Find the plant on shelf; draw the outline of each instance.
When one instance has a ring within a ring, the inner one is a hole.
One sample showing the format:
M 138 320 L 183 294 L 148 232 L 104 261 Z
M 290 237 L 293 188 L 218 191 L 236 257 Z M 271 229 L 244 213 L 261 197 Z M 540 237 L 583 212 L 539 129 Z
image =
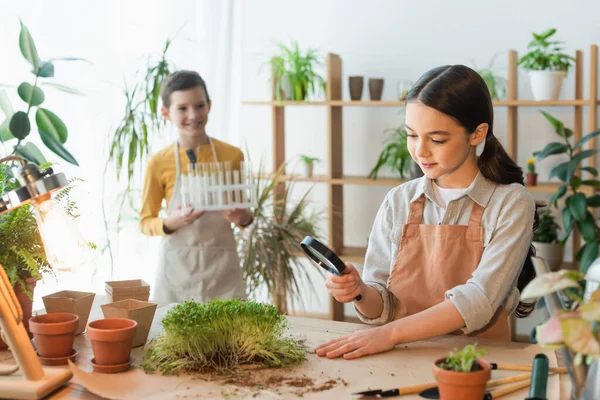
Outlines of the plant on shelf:
M 300 49 L 297 41 L 293 41 L 289 48 L 281 43 L 276 44 L 280 53 L 270 58 L 271 74 L 271 78 L 274 83 L 275 96 L 278 101 L 286 99 L 296 101 L 304 101 L 309 94 L 317 95 L 321 92 L 326 93 L 326 80 L 315 71 L 315 67 L 321 66 L 323 62 L 315 49 L 309 49 L 303 54 Z
M 300 158 L 303 162 L 304 168 L 305 166 L 304 176 L 310 179 L 313 175 L 314 164 L 320 162 L 320 158 L 313 157 L 306 155 L 300 155 Z
M 527 186 L 536 186 L 537 184 L 537 175 L 535 165 L 535 158 L 529 158 L 527 161 L 527 169 L 526 182 Z
M 82 94 L 75 89 L 50 81 L 55 72 L 54 62 L 59 61 L 85 60 L 74 58 L 52 58 L 42 62 L 40 58 L 33 39 L 27 27 L 21 22 L 19 45 L 22 55 L 32 66 L 31 72 L 34 76 L 34 83 L 22 82 L 17 88 L 17 93 L 20 99 L 26 103 L 26 111 L 15 111 L 5 91 L 0 90 L 0 108 L 6 118 L 0 126 L 0 141 L 5 143 L 16 141 L 13 145 L 11 154 L 19 156 L 39 165 L 46 163 L 46 159 L 38 147 L 33 142 L 24 142 L 33 129 L 30 120 L 35 110 L 35 122 L 38 133 L 44 145 L 51 151 L 71 164 L 78 165 L 77 161 L 64 146 L 68 137 L 68 130 L 64 122 L 53 112 L 41 106 L 46 99 L 46 95 L 42 87 L 49 87 L 73 94 Z
M 475 63 L 472 61 L 473 66 L 476 71 L 482 78 L 485 82 L 487 86 L 491 96 L 492 100 L 502 100 L 505 98 L 507 91 L 507 80 L 504 78 L 496 74 L 494 70 L 494 63 L 497 56 L 494 56 L 490 61 L 487 67 L 481 68 L 477 68 Z
M 321 239 L 316 225 L 322 213 L 315 209 L 309 198 L 310 190 L 303 193 L 294 205 L 291 200 L 294 183 L 284 184 L 281 180 L 285 169 L 284 165 L 268 179 L 259 181 L 256 191 L 257 205 L 254 210 L 254 222 L 245 229 L 236 229 L 239 251 L 248 292 L 251 295 L 258 293 L 264 288 L 282 313 L 287 311 L 287 299 L 302 301 L 300 285 L 301 279 L 311 283 L 307 270 L 297 256 L 303 253 L 300 243 L 306 235 Z M 262 165 L 258 172 L 258 176 L 264 176 Z
M 564 245 L 576 225 L 579 229 L 586 244 L 576 253 L 576 260 L 579 261 L 580 270 L 584 273 L 598 255 L 598 246 L 600 242 L 600 229 L 594 217 L 588 208 L 600 207 L 600 195 L 596 194 L 588 196 L 580 190 L 582 186 L 588 186 L 594 188 L 600 187 L 600 180 L 596 179 L 598 171 L 590 166 L 580 166 L 584 160 L 596 154 L 599 150 L 593 149 L 583 150 L 583 145 L 600 134 L 600 128 L 584 136 L 574 144 L 570 140 L 573 135 L 573 131 L 565 127 L 563 123 L 546 112 L 541 112 L 554 128 L 558 136 L 562 138 L 562 142 L 553 142 L 546 145 L 544 149 L 533 154 L 541 161 L 549 156 L 563 154 L 567 156 L 568 160 L 562 162 L 551 169 L 548 179 L 557 177 L 562 183 L 550 200 L 549 207 L 558 207 L 557 201 L 566 195 L 569 189 L 571 193 L 565 198 L 565 206 L 562 213 L 563 234 L 559 237 L 560 243 Z M 582 179 L 580 176 L 583 171 L 591 175 L 593 179 Z
M 575 59 L 571 56 L 562 52 L 563 48 L 560 46 L 563 42 L 551 40 L 551 37 L 556 33 L 556 29 L 552 28 L 542 33 L 537 34 L 533 33 L 533 39 L 528 45 L 529 51 L 518 60 L 518 64 L 529 71 L 531 87 L 536 100 L 556 100 L 559 95 L 563 80 L 572 64 Z
M 257 364 L 266 367 L 290 367 L 301 363 L 306 357 L 306 350 L 300 341 L 284 336 L 287 325 L 285 316 L 280 314 L 275 306 L 249 301 L 235 300 L 213 300 L 203 304 L 192 302 L 181 303 L 169 310 L 162 322 L 165 333 L 154 340 L 147 354 L 143 367 L 148 372 L 158 371 L 166 375 L 182 372 L 190 373 L 215 371 L 219 372 L 230 371 L 238 365 Z
M 383 143 L 384 147 L 380 154 L 376 164 L 369 174 L 368 178 L 376 180 L 380 169 L 384 167 L 388 167 L 402 179 L 409 176 L 413 162 L 407 147 L 407 132 L 403 125 L 399 127 L 385 130 L 387 136 Z
M 461 350 L 455 349 L 449 353 L 446 357 L 436 360 L 433 366 L 434 377 L 438 381 L 438 385 L 441 398 L 462 398 L 467 400 L 483 398 L 487 382 L 490 378 L 491 374 L 491 365 L 480 358 L 486 353 L 483 349 L 477 349 L 477 343 L 467 345 Z
M 536 256 L 542 258 L 546 259 L 551 270 L 555 271 L 559 269 L 563 261 L 564 246 L 558 240 L 559 227 L 551 213 L 550 208 L 546 207 L 540 211 L 540 220 L 538 226 L 533 235 L 533 244 L 536 250 Z

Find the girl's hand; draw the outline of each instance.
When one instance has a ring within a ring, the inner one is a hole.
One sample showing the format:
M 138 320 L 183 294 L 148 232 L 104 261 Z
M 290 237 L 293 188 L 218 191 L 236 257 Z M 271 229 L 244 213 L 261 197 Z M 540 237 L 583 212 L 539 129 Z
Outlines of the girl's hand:
M 235 209 L 225 210 L 221 211 L 224 216 L 228 221 L 233 223 L 239 226 L 245 226 L 249 225 L 252 221 L 253 217 L 252 211 L 250 209 L 246 209 L 234 208 Z
M 180 228 L 184 226 L 188 225 L 192 223 L 202 216 L 205 212 L 204 210 L 200 210 L 196 211 L 191 207 L 188 208 L 182 211 L 182 207 L 180 204 L 177 208 L 178 212 L 164 219 L 163 224 L 165 229 L 171 232 L 175 231 Z
M 349 263 L 345 263 L 346 267 L 342 276 L 337 276 L 327 272 L 327 276 L 325 284 L 329 292 L 338 302 L 345 303 L 352 302 L 358 295 L 363 293 L 366 285 L 364 283 L 355 267 Z
M 318 346 L 315 350 L 318 356 L 325 356 L 328 358 L 336 358 L 342 356 L 346 359 L 352 359 L 371 354 L 381 353 L 392 349 L 397 344 L 393 338 L 392 329 L 389 324 L 371 329 L 359 331 L 349 335 L 339 338 Z

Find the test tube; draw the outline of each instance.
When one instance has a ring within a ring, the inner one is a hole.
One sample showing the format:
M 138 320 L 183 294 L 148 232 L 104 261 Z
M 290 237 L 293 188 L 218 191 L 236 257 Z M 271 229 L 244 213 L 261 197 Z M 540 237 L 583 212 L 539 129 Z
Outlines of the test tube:
M 227 204 L 231 204 L 233 203 L 231 186 L 232 181 L 231 172 L 231 164 L 228 160 L 224 163 L 225 177 L 225 184 L 227 189 L 226 192 L 226 202 Z
M 195 177 L 194 164 L 192 163 L 188 163 L 187 168 L 187 174 L 188 186 L 189 198 L 188 200 L 192 207 L 196 208 L 195 189 Z
M 240 182 L 242 186 L 241 193 L 241 203 L 245 204 L 247 201 L 247 188 L 245 187 L 247 184 L 248 179 L 247 178 L 247 174 L 246 163 L 242 161 L 243 162 L 240 162 Z
M 210 181 L 208 165 L 207 163 L 202 163 L 201 167 L 202 171 L 202 182 L 203 190 L 204 204 L 205 208 L 208 208 L 210 204 L 210 195 L 209 190 Z

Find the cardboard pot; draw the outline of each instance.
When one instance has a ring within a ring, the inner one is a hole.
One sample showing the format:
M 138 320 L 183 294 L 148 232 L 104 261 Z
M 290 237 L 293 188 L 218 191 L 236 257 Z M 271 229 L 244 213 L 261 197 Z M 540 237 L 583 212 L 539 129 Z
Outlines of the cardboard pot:
M 133 280 L 107 281 L 105 284 L 105 289 L 109 304 L 110 303 L 128 299 L 134 299 L 142 301 L 148 301 L 150 293 L 150 285 L 141 279 L 135 279 Z
M 95 295 L 96 293 L 65 290 L 42 297 L 45 309 L 47 313 L 69 313 L 77 315 L 79 318 L 79 325 L 75 334 L 80 334 L 85 330 Z
M 132 299 L 127 299 L 101 306 L 103 314 L 105 318 L 125 318 L 133 320 L 137 322 L 137 332 L 133 340 L 132 347 L 142 346 L 146 343 L 155 313 L 158 304 Z

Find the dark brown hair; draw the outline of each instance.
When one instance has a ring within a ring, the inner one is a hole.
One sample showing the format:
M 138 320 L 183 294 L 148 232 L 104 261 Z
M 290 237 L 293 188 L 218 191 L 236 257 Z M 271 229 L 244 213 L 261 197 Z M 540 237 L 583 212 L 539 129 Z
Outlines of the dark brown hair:
M 206 96 L 206 100 L 210 103 L 210 97 L 207 90 L 206 83 L 198 73 L 194 71 L 182 70 L 169 75 L 162 83 L 160 93 L 162 101 L 164 107 L 168 108 L 170 105 L 170 96 L 174 91 L 187 90 L 199 87 L 203 88 Z
M 406 103 L 417 101 L 442 113 L 451 117 L 464 127 L 470 135 L 481 124 L 486 122 L 489 126 L 484 149 L 478 160 L 478 167 L 484 177 L 499 184 L 506 184 L 517 183 L 524 186 L 523 171 L 509 156 L 493 133 L 493 109 L 491 97 L 485 82 L 476 71 L 463 65 L 447 65 L 432 69 L 421 76 L 408 93 Z M 520 292 L 535 276 L 535 271 L 530 257 L 535 255 L 535 250 L 531 244 L 517 283 L 517 287 Z M 520 302 L 516 311 L 517 317 L 522 318 L 528 316 L 536 304 Z M 533 226 L 534 232 L 540 219 L 536 210 Z

